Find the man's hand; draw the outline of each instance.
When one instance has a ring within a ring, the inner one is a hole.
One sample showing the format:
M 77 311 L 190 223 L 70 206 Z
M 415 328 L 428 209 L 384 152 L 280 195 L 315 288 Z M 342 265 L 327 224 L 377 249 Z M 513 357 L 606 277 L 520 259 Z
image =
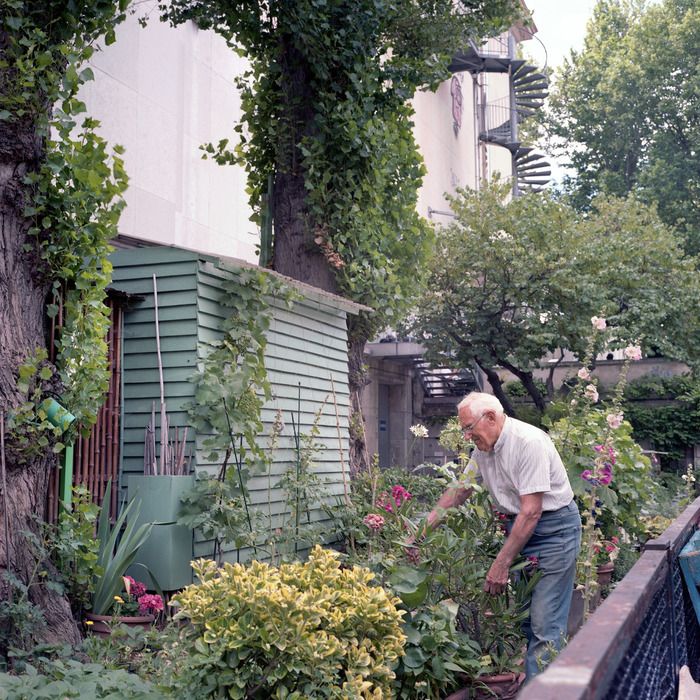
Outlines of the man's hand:
M 543 493 L 534 493 L 520 496 L 520 511 L 515 520 L 510 533 L 495 560 L 488 571 L 484 585 L 484 591 L 493 594 L 501 594 L 507 585 L 509 569 L 511 565 L 531 536 L 541 516 L 542 508 Z
M 509 567 L 500 563 L 497 559 L 491 566 L 486 576 L 484 587 L 484 591 L 493 595 L 495 595 L 503 593 L 506 587 L 509 575 Z

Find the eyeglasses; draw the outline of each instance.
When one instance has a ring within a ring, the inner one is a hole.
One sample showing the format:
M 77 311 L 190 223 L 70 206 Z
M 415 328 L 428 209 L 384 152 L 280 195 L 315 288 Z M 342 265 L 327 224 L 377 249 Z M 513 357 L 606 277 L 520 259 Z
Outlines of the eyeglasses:
M 477 425 L 487 413 L 482 413 L 482 415 L 475 421 L 471 424 L 467 426 L 462 426 L 462 432 L 464 435 L 471 434 Z

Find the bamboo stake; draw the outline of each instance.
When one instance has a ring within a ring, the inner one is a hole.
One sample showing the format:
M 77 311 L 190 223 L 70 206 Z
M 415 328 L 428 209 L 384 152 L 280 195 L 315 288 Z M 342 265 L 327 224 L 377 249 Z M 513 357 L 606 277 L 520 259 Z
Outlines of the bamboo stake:
M 8 509 L 7 504 L 7 487 L 6 474 L 5 451 L 5 415 L 4 410 L 0 409 L 0 474 L 3 497 L 3 515 L 5 534 L 5 542 L 6 568 L 8 572 L 12 573 L 11 564 L 10 533 Z M 12 603 L 12 586 L 7 586 L 9 603 Z
M 160 342 L 157 287 L 157 280 L 155 272 L 153 278 L 154 306 L 157 359 L 158 364 L 160 391 L 160 406 L 161 422 L 160 431 L 161 443 L 160 466 L 160 473 L 164 474 L 168 437 L 167 429 L 163 428 L 167 423 L 167 419 L 164 395 L 164 384 Z
M 333 376 L 331 371 L 330 376 L 331 390 L 335 412 L 337 433 L 338 434 L 339 452 L 341 468 L 341 472 L 344 490 L 344 497 L 346 505 L 350 505 L 349 491 L 345 467 L 344 453 L 340 423 L 340 419 L 336 393 L 335 389 Z

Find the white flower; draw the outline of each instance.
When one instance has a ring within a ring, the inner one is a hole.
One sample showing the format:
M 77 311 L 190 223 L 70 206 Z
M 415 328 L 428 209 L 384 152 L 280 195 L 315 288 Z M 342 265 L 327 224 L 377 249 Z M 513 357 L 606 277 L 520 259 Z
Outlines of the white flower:
M 641 348 L 639 346 L 631 345 L 624 348 L 624 355 L 627 359 L 635 361 L 641 360 L 642 356 Z
M 599 396 L 596 386 L 594 384 L 590 384 L 586 386 L 584 391 L 584 395 L 590 400 L 594 403 L 598 402 Z
M 623 421 L 624 416 L 622 412 L 612 413 L 606 416 L 606 420 L 611 429 L 615 429 L 619 428 Z
M 590 372 L 587 368 L 583 367 L 577 372 L 577 376 L 582 380 L 586 380 L 590 379 Z
M 429 434 L 427 427 L 421 424 L 417 424 L 410 427 L 410 432 L 417 438 L 427 438 Z
M 605 330 L 606 326 L 606 322 L 605 318 L 601 317 L 594 316 L 591 318 L 591 322 L 594 329 L 599 330 Z
M 551 314 L 548 312 L 543 312 L 539 314 L 539 319 L 541 324 L 546 324 L 551 318 Z

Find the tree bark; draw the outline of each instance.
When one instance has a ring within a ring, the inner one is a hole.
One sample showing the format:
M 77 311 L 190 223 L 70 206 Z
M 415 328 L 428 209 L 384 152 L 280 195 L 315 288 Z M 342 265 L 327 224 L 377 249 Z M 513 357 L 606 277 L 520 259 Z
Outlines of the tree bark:
M 44 155 L 44 145 L 35 121 L 27 118 L 4 120 L 0 129 L 0 408 L 5 412 L 13 409 L 26 399 L 17 391 L 18 369 L 39 348 L 46 348 L 44 325 L 45 298 L 49 290 L 50 283 L 39 254 L 36 240 L 28 237 L 29 222 L 24 217 L 24 208 L 33 194 L 24 181 L 25 175 L 38 167 Z M 34 634 L 34 642 L 63 642 L 76 643 L 81 639 L 66 599 L 40 583 L 39 572 L 53 570 L 42 553 L 21 543 L 21 532 L 26 531 L 38 534 L 40 528 L 37 521 L 44 513 L 50 474 L 57 466 L 57 458 L 50 450 L 24 461 L 20 450 L 15 447 L 12 435 L 6 435 L 7 492 L 0 501 L 0 593 L 4 598 L 9 594 L 4 572 L 16 575 L 26 586 L 31 584 L 29 600 L 42 610 L 46 625 Z M 9 520 L 11 541 L 9 546 L 4 524 L 5 511 Z M 0 82 L 0 92 L 7 90 L 10 81 L 6 74 Z M 0 59 L 4 57 L 5 37 L 0 35 Z
M 518 377 L 535 404 L 536 408 L 543 414 L 546 409 L 546 403 L 541 393 L 534 382 L 533 374 L 529 371 L 524 371 L 513 365 L 499 358 L 499 363 L 505 368 Z
M 353 476 L 359 472 L 369 468 L 370 462 L 366 441 L 365 426 L 361 403 L 362 391 L 369 382 L 364 360 L 364 351 L 366 339 L 365 334 L 359 335 L 351 333 L 348 348 L 348 375 L 350 398 L 350 452 L 349 456 L 350 470 Z M 349 320 L 350 327 L 356 324 Z
M 496 397 L 500 402 L 505 412 L 508 416 L 515 417 L 515 411 L 507 395 L 503 389 L 503 383 L 497 372 L 487 365 L 486 365 L 477 357 L 473 358 L 480 368 L 486 375 L 487 379 L 493 390 Z
M 278 148 L 273 197 L 274 241 L 272 266 L 277 272 L 330 292 L 337 293 L 338 289 L 334 270 L 323 247 L 314 240 L 319 237 L 325 239 L 326 232 L 321 221 L 315 221 L 308 207 L 308 191 L 305 186 L 305 174 L 302 164 L 303 159 L 299 148 L 303 138 L 314 134 L 314 113 L 315 97 L 311 85 L 311 75 L 305 58 L 295 47 L 291 37 L 283 36 L 280 43 L 280 63 L 282 74 L 280 85 L 285 106 L 283 119 L 288 126 L 288 137 Z

